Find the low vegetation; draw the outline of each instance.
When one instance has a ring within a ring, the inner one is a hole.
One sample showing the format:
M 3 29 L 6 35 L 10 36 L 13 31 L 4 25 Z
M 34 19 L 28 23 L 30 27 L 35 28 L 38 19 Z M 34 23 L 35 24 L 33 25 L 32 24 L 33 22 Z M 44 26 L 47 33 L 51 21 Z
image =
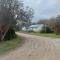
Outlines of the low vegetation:
M 30 34 L 40 36 L 48 37 L 53 38 L 60 38 L 60 34 L 56 35 L 58 34 L 50 33 L 40 33 L 36 32 L 38 33 L 32 32 L 28 34 Z
M 17 37 L 11 40 L 4 41 L 0 42 L 0 54 L 3 54 L 8 52 L 16 48 L 22 44 L 23 40 L 21 37 L 17 36 Z

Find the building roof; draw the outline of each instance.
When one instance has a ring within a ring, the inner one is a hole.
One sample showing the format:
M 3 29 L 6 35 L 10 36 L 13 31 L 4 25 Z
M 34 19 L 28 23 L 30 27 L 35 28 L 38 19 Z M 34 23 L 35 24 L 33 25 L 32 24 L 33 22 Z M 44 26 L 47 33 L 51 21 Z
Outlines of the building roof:
M 41 27 L 44 25 L 42 24 L 37 24 L 35 25 L 31 25 L 30 28 L 34 28 Z

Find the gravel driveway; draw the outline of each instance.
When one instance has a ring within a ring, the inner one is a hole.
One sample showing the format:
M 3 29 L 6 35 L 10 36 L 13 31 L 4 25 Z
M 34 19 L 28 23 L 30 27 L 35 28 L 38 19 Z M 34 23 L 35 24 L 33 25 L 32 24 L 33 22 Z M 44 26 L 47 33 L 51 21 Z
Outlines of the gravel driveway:
M 25 41 L 23 45 L 19 48 L 11 52 L 10 53 L 5 55 L 5 56 L 0 57 L 0 60 L 60 60 L 60 39 L 54 39 L 50 38 L 42 37 L 31 35 L 26 34 L 22 33 L 16 33 L 19 35 L 25 37 Z

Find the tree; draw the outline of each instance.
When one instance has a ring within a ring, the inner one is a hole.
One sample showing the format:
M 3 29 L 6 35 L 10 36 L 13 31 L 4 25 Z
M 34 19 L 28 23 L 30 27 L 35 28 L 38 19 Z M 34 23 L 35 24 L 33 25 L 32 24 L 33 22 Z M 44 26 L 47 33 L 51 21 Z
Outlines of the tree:
M 43 26 L 40 32 L 43 33 L 53 33 L 53 32 L 49 26 L 45 26 L 47 27 Z
M 25 26 L 26 26 L 27 29 L 31 24 L 31 21 L 33 17 L 34 13 L 33 11 L 35 11 L 31 8 L 27 7 L 26 6 L 25 15 L 27 22 Z
M 49 22 L 49 25 L 53 31 L 57 34 L 59 34 L 60 32 L 60 16 L 59 15 L 55 18 L 51 18 Z
M 17 15 L 18 17 L 20 13 L 20 8 L 21 8 L 23 4 L 21 2 L 20 4 L 18 0 L 0 0 L 0 38 L 2 41 L 7 34 L 8 34 L 8 35 L 11 39 L 12 35 L 15 36 L 15 32 L 14 28 L 16 25 L 18 19 Z M 14 32 L 14 34 L 10 34 L 12 33 L 13 30 Z M 7 36 L 7 38 L 8 38 L 8 37 Z
M 47 25 L 49 20 L 47 19 L 41 19 L 36 23 L 41 24 L 46 24 Z
M 39 24 L 43 24 L 44 25 L 42 29 L 42 31 L 47 32 L 48 20 L 49 19 L 42 19 L 37 22 Z
M 31 25 L 31 21 L 33 17 L 33 15 L 34 13 L 32 8 L 26 7 L 26 9 L 22 10 L 24 9 L 20 9 L 20 14 L 18 18 L 20 19 L 18 20 L 19 26 L 22 26 L 20 27 L 25 26 L 27 28 Z M 20 22 L 19 23 L 19 21 L 20 21 Z
M 6 36 L 8 39 L 11 38 L 13 36 L 14 37 L 15 36 L 15 27 L 16 27 L 17 21 L 20 21 L 20 23 L 22 23 L 22 25 L 24 24 L 25 25 L 30 26 L 26 24 L 29 24 L 31 21 L 30 21 L 32 17 L 33 14 L 32 14 L 32 9 L 26 10 L 24 9 L 23 3 L 21 1 L 18 1 L 18 0 L 0 0 L 0 38 L 2 41 Z M 20 25 L 20 26 L 22 26 Z M 14 31 L 12 32 L 12 31 Z M 7 36 L 9 36 L 7 37 Z M 14 33 L 13 32 L 14 32 Z M 9 37 L 9 38 L 8 37 Z

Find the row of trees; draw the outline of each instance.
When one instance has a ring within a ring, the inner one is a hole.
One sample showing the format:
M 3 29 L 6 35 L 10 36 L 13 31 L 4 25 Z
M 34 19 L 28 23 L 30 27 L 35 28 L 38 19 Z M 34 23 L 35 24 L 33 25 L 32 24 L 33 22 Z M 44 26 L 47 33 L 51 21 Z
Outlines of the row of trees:
M 51 29 L 54 33 L 59 34 L 60 32 L 60 15 L 56 16 L 58 17 L 47 19 L 40 20 L 39 19 L 38 24 L 44 24 L 44 26 L 48 26 L 50 30 Z
M 30 26 L 28 24 L 30 23 L 33 16 L 33 9 L 29 8 L 27 10 L 25 9 L 22 1 L 14 0 L 0 0 L 0 40 L 9 39 L 13 38 L 14 36 L 15 38 L 15 29 L 17 24 L 20 23 L 20 26 L 27 25 L 25 26 Z

